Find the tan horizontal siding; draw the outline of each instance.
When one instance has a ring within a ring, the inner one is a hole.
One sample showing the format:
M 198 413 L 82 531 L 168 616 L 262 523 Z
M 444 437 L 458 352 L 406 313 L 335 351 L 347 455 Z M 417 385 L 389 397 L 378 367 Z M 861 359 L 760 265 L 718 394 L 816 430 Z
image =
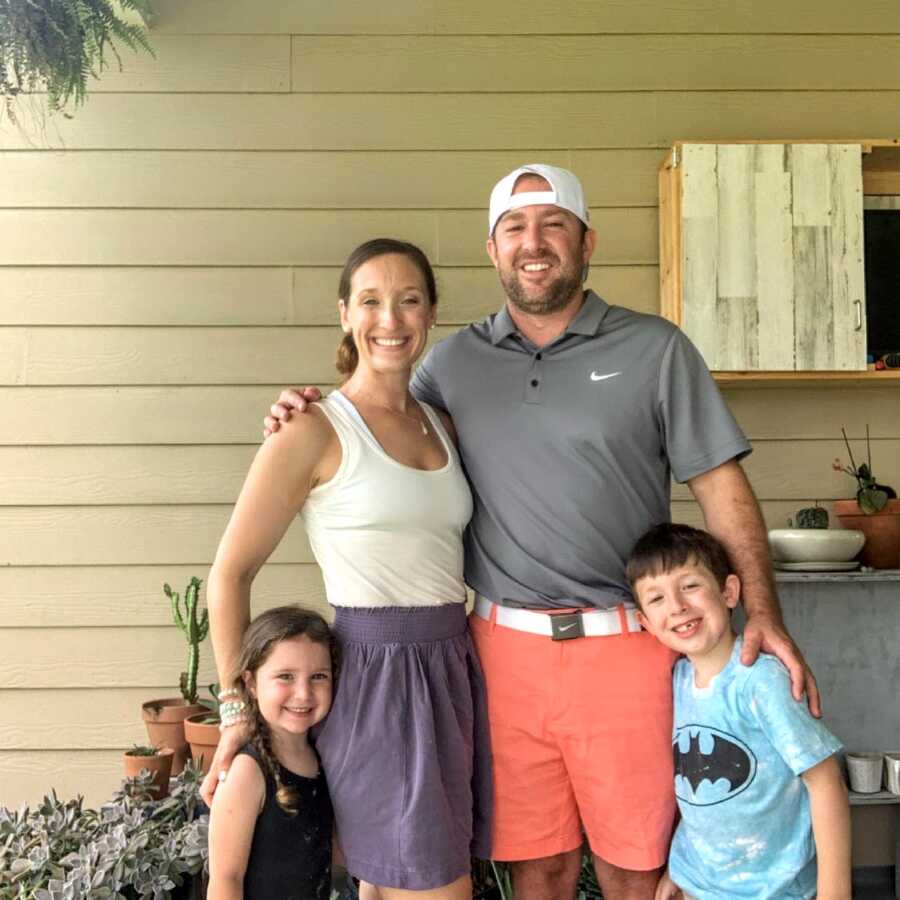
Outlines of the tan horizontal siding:
M 0 388 L 0 406 L 5 412 L 0 418 L 0 444 L 10 445 L 25 444 L 246 443 L 262 439 L 262 419 L 280 392 L 280 385 L 207 387 L 198 386 L 146 387 L 101 387 Z
M 156 688 L 160 685 L 171 685 L 161 696 L 177 696 L 180 672 L 185 669 L 187 660 L 186 642 L 180 629 L 173 625 L 166 627 L 129 628 L 16 628 L 15 637 L 0 659 L 0 682 L 7 688 L 87 688 L 103 685 L 107 687 L 137 687 Z M 208 684 L 216 680 L 210 643 L 208 639 L 201 643 L 198 685 Z M 78 666 L 59 665 L 62 659 L 78 660 Z
M 193 0 L 189 5 L 180 0 L 156 0 L 154 30 L 162 33 L 391 34 L 477 34 L 702 33 L 900 33 L 900 12 L 893 0 L 872 0 L 856 7 L 834 0 L 815 4 L 779 2 L 775 0 L 741 0 L 724 5 L 716 0 L 670 3 L 663 10 L 655 0 L 632 0 L 628 3 L 592 2 L 562 0 L 549 4 L 496 0 L 487 6 L 467 0 L 410 0 L 380 5 L 357 3 L 328 4 L 315 0 L 268 0 L 264 5 L 252 0 Z
M 501 36 L 293 36 L 293 90 L 304 92 L 479 92 L 503 89 L 520 92 L 575 91 L 857 89 L 879 84 L 881 89 L 900 88 L 900 37 L 877 35 L 673 35 L 549 35 Z
M 657 0 L 630 0 L 626 3 L 572 0 L 524 5 L 516 0 L 497 0 L 485 7 L 467 0 L 436 0 L 436 31 L 449 34 L 593 33 L 620 32 L 703 33 L 851 32 L 880 33 L 900 31 L 900 13 L 890 0 L 870 0 L 862 7 L 847 8 L 836 0 L 826 0 L 811 7 L 808 3 L 779 3 L 775 0 L 740 0 L 725 5 L 715 0 L 670 3 L 662 8 Z
M 886 112 L 900 104 L 900 92 L 876 89 L 865 91 L 675 91 L 668 93 L 570 93 L 386 95 L 358 94 L 273 94 L 251 95 L 182 94 L 96 94 L 72 120 L 54 120 L 54 128 L 34 127 L 21 103 L 14 109 L 24 127 L 0 131 L 0 150 L 48 148 L 86 149 L 429 150 L 509 150 L 512 146 L 529 158 L 535 149 L 665 148 L 677 139 L 724 139 L 776 135 L 785 140 L 830 137 L 840 140 L 882 135 L 897 127 Z
M 235 501 L 257 447 L 226 446 L 188 447 L 44 447 L 0 448 L 0 506 L 63 505 L 230 503 Z
M 235 501 L 258 445 L 247 446 L 11 447 L 0 447 L 0 506 L 11 506 L 229 503 Z M 744 466 L 758 497 L 768 500 L 817 496 L 823 500 L 844 498 L 850 493 L 853 482 L 844 474 L 833 471 L 832 462 L 837 456 L 849 461 L 841 438 L 817 441 L 777 440 L 758 441 Z M 900 484 L 900 440 L 875 440 L 871 444 L 872 457 L 878 464 L 877 474 L 885 483 Z M 674 497 L 681 500 L 690 496 L 686 487 L 676 487 Z M 855 440 L 856 452 L 865 455 L 864 444 Z
M 41 328 L 0 328 L 0 384 L 58 385 L 67 384 L 229 384 L 254 383 L 287 384 L 299 380 L 305 384 L 325 382 L 333 378 L 335 351 L 343 334 L 338 327 L 312 328 L 287 327 L 265 328 L 59 328 L 50 326 Z M 433 343 L 457 330 L 455 326 L 442 326 L 429 333 Z
M 0 804 L 14 810 L 25 803 L 33 809 L 52 788 L 63 801 L 83 795 L 86 805 L 96 808 L 109 799 L 122 782 L 122 759 L 123 747 L 119 750 L 33 750 L 28 752 L 0 750 Z
M 391 236 L 419 244 L 434 264 L 457 266 L 485 265 L 487 224 L 483 211 L 371 211 L 143 210 L 0 210 L 0 265 L 316 265 L 342 265 L 352 248 L 375 236 Z M 595 209 L 591 221 L 603 237 L 597 253 L 599 263 L 655 263 L 658 255 L 657 210 L 646 208 Z
M 151 33 L 148 39 L 156 56 L 121 48 L 122 68 L 114 64 L 103 72 L 102 77 L 90 83 L 89 92 L 278 92 L 291 90 L 291 38 L 285 35 L 236 35 L 180 36 Z
M 164 506 L 0 507 L 0 566 L 34 566 L 175 565 L 210 566 L 231 512 L 231 505 Z M 299 518 L 291 526 L 270 560 L 276 563 L 309 563 L 314 562 Z
M 94 265 L 241 265 L 342 264 L 350 250 L 371 237 L 384 234 L 415 242 L 436 262 L 436 236 L 440 215 L 426 212 L 368 211 L 331 211 L 63 210 L 4 210 L 0 212 L 0 238 L 5 246 L 0 251 L 0 264 L 29 265 L 85 264 Z
M 326 33 L 369 33 L 412 34 L 432 31 L 435 17 L 435 0 L 396 0 L 387 5 L 361 2 L 341 3 L 324 3 L 319 0 L 268 0 L 264 3 L 252 0 L 193 0 L 188 5 L 181 0 L 155 0 L 153 30 L 162 33 L 172 32 L 194 34 L 287 34 L 295 32 Z
M 407 209 L 466 208 L 483 211 L 490 188 L 497 179 L 523 162 L 521 151 L 414 152 L 410 151 L 333 153 L 317 151 L 254 152 L 246 151 L 84 151 L 76 152 L 49 151 L 41 154 L 13 150 L 4 155 L 0 176 L 0 207 L 292 208 Z M 591 150 L 575 152 L 537 149 L 529 153 L 535 160 L 578 170 L 591 207 L 656 206 L 656 169 L 663 154 L 658 150 Z
M 855 491 L 855 482 L 845 474 L 833 470 L 832 463 L 836 456 L 848 462 L 847 454 L 842 439 L 838 438 L 831 440 L 805 441 L 795 440 L 760 440 L 755 442 L 753 451 L 742 463 L 756 494 L 761 500 L 798 499 L 814 496 L 823 502 L 850 497 Z M 871 443 L 873 460 L 878 464 L 878 477 L 886 483 L 900 485 L 900 440 L 876 440 Z M 690 498 L 690 492 L 686 486 L 676 485 L 673 490 L 673 499 L 680 500 Z M 865 453 L 864 442 L 854 440 L 854 453 Z M 894 428 L 900 434 L 900 422 Z
M 71 688 L 67 685 L 55 686 L 49 689 L 27 689 L 0 691 L 0 744 L 5 750 L 118 749 L 147 741 L 147 734 L 142 720 L 141 705 L 148 700 L 179 695 L 178 688 L 171 685 L 130 688 L 115 687 L 106 684 L 96 688 Z M 198 685 L 202 698 L 207 696 L 206 685 Z
M 307 281 L 310 287 L 300 291 L 300 304 L 294 304 L 294 274 L 291 268 L 193 267 L 172 268 L 134 267 L 0 267 L 0 325 L 230 325 L 333 324 L 337 321 L 335 302 L 338 269 L 315 270 Z M 320 293 L 326 279 L 314 277 L 321 271 L 332 273 L 329 294 Z M 317 303 L 311 302 L 311 293 L 318 292 Z
M 816 387 L 789 387 L 784 389 L 748 388 L 726 388 L 723 395 L 740 425 L 751 438 L 782 439 L 788 438 L 833 440 L 840 437 L 840 428 L 844 427 L 850 437 L 858 441 L 864 439 L 867 423 L 873 438 L 897 438 L 900 434 L 900 392 L 894 384 L 881 387 L 831 387 L 821 384 Z M 803 444 L 803 453 L 812 445 Z
M 0 567 L 0 628 L 45 627 L 127 627 L 166 626 L 172 623 L 170 605 L 162 590 L 162 585 L 168 581 L 180 594 L 192 576 L 202 577 L 201 602 L 205 604 L 207 565 L 53 566 Z M 308 564 L 266 564 L 253 582 L 251 595 L 253 615 L 272 606 L 294 603 L 324 609 L 324 587 L 318 565 Z
M 271 268 L 155 267 L 0 267 L 0 325 L 334 325 L 337 321 L 337 285 L 341 269 L 337 267 Z M 437 267 L 435 271 L 440 297 L 437 320 L 443 325 L 463 325 L 497 311 L 505 301 L 495 270 L 489 266 L 475 267 Z M 611 303 L 650 313 L 658 312 L 658 268 L 654 265 L 595 265 L 588 283 Z

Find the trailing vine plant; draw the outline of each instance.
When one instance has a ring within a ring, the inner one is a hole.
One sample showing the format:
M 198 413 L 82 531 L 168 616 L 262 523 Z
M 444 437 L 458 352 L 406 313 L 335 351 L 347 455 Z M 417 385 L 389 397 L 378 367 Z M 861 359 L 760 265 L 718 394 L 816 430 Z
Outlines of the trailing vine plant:
M 151 0 L 0 0 L 0 88 L 7 117 L 15 124 L 15 100 L 20 94 L 45 91 L 50 113 L 59 112 L 71 119 L 68 106 L 80 107 L 86 99 L 89 77 L 97 78 L 108 65 L 109 53 L 114 56 L 120 69 L 122 65 L 116 42 L 134 51 L 143 50 L 153 55 L 145 30 L 152 16 Z M 122 17 L 130 12 L 137 13 L 143 25 Z

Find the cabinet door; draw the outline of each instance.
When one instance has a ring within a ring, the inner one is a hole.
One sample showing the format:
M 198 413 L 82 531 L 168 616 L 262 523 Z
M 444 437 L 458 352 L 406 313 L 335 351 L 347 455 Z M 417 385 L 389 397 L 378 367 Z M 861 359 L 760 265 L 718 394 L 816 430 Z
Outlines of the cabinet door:
M 713 370 L 862 370 L 866 368 L 861 145 L 853 144 L 683 144 L 682 169 L 682 325 Z

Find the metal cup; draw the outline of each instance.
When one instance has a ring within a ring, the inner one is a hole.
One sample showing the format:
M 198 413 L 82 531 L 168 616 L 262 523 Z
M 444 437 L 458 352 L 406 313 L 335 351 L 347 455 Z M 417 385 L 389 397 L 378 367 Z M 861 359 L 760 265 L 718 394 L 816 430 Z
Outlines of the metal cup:
M 881 790 L 884 764 L 884 757 L 882 753 L 875 752 L 846 753 L 846 761 L 851 791 L 859 793 L 875 793 Z
M 886 753 L 884 761 L 887 790 L 893 794 L 900 794 L 900 753 L 893 752 L 891 753 Z

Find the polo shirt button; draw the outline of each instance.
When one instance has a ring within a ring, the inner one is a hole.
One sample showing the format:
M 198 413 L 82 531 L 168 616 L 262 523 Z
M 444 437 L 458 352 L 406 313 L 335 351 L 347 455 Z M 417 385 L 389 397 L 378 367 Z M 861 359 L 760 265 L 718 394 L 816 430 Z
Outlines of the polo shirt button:
M 532 387 L 537 387 L 539 383 L 540 382 L 536 379 L 532 379 L 530 383 Z

